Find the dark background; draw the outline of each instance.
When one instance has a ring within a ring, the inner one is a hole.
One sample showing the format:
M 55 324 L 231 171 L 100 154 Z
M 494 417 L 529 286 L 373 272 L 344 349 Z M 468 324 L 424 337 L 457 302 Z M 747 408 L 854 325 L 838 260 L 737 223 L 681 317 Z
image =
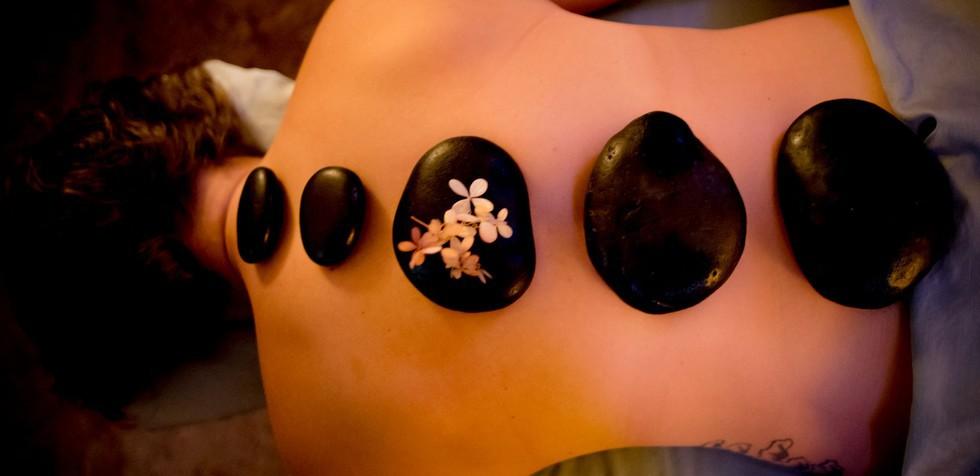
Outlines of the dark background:
M 3 38 L 5 87 L 0 88 L 0 153 L 0 160 L 7 161 L 16 148 L 35 139 L 48 121 L 55 120 L 75 103 L 88 84 L 126 75 L 142 77 L 196 64 L 215 57 L 239 65 L 276 69 L 294 78 L 309 41 L 330 0 L 128 0 L 56 1 L 42 0 L 6 4 Z M 0 475 L 82 474 L 99 475 L 163 475 L 178 474 L 283 475 L 263 409 L 216 420 L 171 428 L 147 430 L 125 421 L 113 425 L 102 416 L 59 398 L 50 391 L 51 379 L 39 365 L 34 350 L 11 317 L 0 286 Z
M 8 50 L 4 75 L 11 81 L 3 90 L 3 143 L 7 145 L 22 140 L 38 112 L 57 113 L 73 102 L 88 83 L 126 75 L 144 76 L 198 63 L 208 58 L 218 58 L 235 64 L 275 69 L 294 77 L 310 38 L 330 0 L 289 0 L 280 2 L 268 0 L 99 0 L 58 2 L 43 0 L 18 2 L 8 11 L 3 43 Z

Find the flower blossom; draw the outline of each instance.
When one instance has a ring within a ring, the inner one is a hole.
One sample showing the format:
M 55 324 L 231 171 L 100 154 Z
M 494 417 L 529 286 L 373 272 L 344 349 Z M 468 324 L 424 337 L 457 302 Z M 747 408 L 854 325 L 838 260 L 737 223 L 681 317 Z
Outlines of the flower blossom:
M 459 279 L 464 275 L 476 277 L 483 283 L 492 276 L 489 272 L 482 268 L 477 254 L 473 253 L 471 249 L 478 234 L 483 242 L 489 244 L 496 241 L 497 237 L 510 238 L 514 232 L 507 223 L 508 211 L 505 207 L 493 216 L 494 204 L 488 199 L 481 197 L 490 188 L 486 179 L 478 178 L 467 188 L 460 180 L 452 179 L 448 183 L 452 191 L 463 198 L 455 202 L 450 209 L 445 211 L 442 220 L 432 219 L 427 223 L 413 216 L 410 219 L 425 228 L 424 234 L 418 226 L 411 229 L 411 240 L 399 242 L 396 247 L 401 252 L 413 252 L 409 262 L 409 270 L 423 264 L 427 255 L 439 253 L 452 279 Z
M 467 244 L 458 238 L 454 237 L 450 240 L 450 247 L 441 249 L 441 255 L 446 268 L 450 270 L 451 277 L 458 280 L 462 275 L 462 264 L 463 260 L 472 254 L 469 249 L 473 242 L 471 239 Z
M 497 238 L 498 234 L 505 238 L 509 238 L 513 235 L 513 230 L 505 221 L 508 215 L 508 210 L 503 207 L 495 218 L 491 212 L 480 217 L 479 232 L 480 238 L 486 243 L 493 243 Z
M 448 240 L 454 237 L 458 237 L 464 240 L 470 240 L 471 245 L 477 232 L 473 225 L 479 222 L 477 218 L 471 215 L 465 214 L 457 214 L 454 210 L 450 209 L 444 213 L 444 224 L 439 237 L 444 240 Z
M 450 276 L 454 279 L 460 279 L 463 274 L 479 278 L 481 282 L 486 283 L 486 278 L 491 277 L 489 273 L 481 268 L 479 262 L 479 256 L 471 252 L 469 249 L 473 242 L 472 238 L 468 243 L 455 237 L 450 240 L 450 247 L 441 249 L 441 254 L 446 268 L 450 270 Z
M 479 256 L 475 254 L 467 252 L 467 255 L 461 258 L 461 269 L 463 274 L 479 278 L 481 282 L 485 284 L 487 278 L 492 278 L 489 272 L 481 268 L 479 261 Z
M 405 241 L 399 242 L 397 246 L 400 251 L 406 252 L 413 251 L 409 264 L 410 270 L 423 263 L 426 255 L 438 253 L 442 248 L 442 244 L 439 240 L 438 236 L 429 232 L 422 234 L 418 227 L 413 227 L 411 231 L 411 241 Z
M 494 205 L 491 201 L 485 198 L 478 198 L 488 190 L 488 181 L 482 178 L 478 178 L 471 183 L 468 189 L 462 182 L 456 179 L 450 179 L 449 185 L 453 192 L 460 196 L 465 197 L 453 204 L 452 210 L 459 214 L 470 214 L 475 210 L 476 216 L 493 210 Z

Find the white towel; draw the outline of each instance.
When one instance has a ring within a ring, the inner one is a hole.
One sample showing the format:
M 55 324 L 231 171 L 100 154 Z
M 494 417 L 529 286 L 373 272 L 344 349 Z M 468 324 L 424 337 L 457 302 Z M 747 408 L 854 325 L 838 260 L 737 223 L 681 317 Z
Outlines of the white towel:
M 246 143 L 263 151 L 267 151 L 275 137 L 282 119 L 284 111 L 293 91 L 294 81 L 276 71 L 256 68 L 245 68 L 214 59 L 203 62 L 202 65 L 216 83 L 225 91 L 241 120 Z

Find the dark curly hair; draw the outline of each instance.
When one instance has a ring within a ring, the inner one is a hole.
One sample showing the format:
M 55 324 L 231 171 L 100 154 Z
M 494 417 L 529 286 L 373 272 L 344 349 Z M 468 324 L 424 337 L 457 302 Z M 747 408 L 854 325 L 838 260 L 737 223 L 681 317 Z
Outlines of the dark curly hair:
M 180 238 L 179 230 L 198 170 L 207 164 L 220 164 L 227 148 L 241 143 L 237 117 L 220 89 L 200 67 L 173 74 L 164 74 L 144 80 L 129 78 L 114 80 L 94 89 L 38 142 L 18 154 L 4 180 L 2 258 L 16 318 L 33 341 L 60 394 L 83 403 L 111 417 L 121 417 L 120 408 L 146 386 L 151 378 L 178 362 L 201 353 L 217 329 L 228 294 L 229 284 L 202 266 Z

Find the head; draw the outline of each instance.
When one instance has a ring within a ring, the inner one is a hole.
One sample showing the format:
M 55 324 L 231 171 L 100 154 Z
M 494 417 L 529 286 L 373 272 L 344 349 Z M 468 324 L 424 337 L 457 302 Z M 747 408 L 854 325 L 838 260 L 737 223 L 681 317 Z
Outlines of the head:
M 39 141 L 17 157 L 5 181 L 2 217 L 6 223 L 0 254 L 15 312 L 22 327 L 32 339 L 59 392 L 112 416 L 154 376 L 174 364 L 203 351 L 220 323 L 236 283 L 202 243 L 212 243 L 198 217 L 214 207 L 215 198 L 202 191 L 201 177 L 223 176 L 212 171 L 223 170 L 242 149 L 238 119 L 223 94 L 203 69 L 193 68 L 180 73 L 160 75 L 142 81 L 130 78 L 112 81 L 94 90 Z

